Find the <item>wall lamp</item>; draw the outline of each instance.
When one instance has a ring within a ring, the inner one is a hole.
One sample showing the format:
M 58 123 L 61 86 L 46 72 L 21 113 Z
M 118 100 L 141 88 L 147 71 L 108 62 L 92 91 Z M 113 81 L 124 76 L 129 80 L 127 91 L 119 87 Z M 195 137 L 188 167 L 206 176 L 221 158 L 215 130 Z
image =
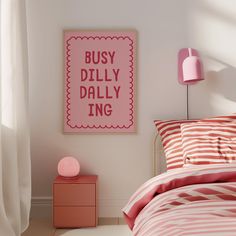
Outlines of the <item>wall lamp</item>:
M 204 80 L 202 63 L 200 59 L 199 54 L 197 50 L 192 48 L 181 48 L 178 54 L 178 79 L 179 83 L 183 85 L 187 85 L 187 119 L 189 119 L 189 112 L 188 85 L 192 85 L 200 81 Z

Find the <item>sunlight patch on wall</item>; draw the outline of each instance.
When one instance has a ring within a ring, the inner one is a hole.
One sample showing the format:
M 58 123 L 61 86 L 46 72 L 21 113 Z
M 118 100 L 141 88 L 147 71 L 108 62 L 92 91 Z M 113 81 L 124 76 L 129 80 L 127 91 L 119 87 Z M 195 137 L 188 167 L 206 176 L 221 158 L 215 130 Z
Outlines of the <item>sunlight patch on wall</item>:
M 227 18 L 231 18 L 235 20 L 236 20 L 235 9 L 236 5 L 235 0 L 229 0 L 225 1 L 219 0 L 202 0 L 201 3 L 206 9 L 207 6 L 207 8 L 216 13 L 216 11 L 219 15 L 224 16 Z M 200 1 L 199 2 L 200 4 Z
M 236 95 L 235 91 L 236 85 L 236 49 L 235 45 L 236 33 L 236 1 L 206 0 L 187 1 L 188 7 L 187 25 L 188 31 L 188 45 L 197 49 L 201 52 L 204 68 L 206 80 L 203 82 L 191 87 L 190 110 L 192 117 L 199 117 L 214 116 L 232 113 L 236 111 Z
M 205 69 L 206 67 L 208 71 L 213 71 L 218 72 L 228 67 L 226 66 L 228 65 L 226 65 L 220 61 L 219 61 L 216 59 L 214 58 L 204 57 L 203 56 L 202 61 Z
M 232 4 L 224 5 L 226 1 L 212 1 L 208 1 L 207 0 L 208 4 L 202 1 L 197 2 L 197 4 L 193 6 L 189 14 L 189 39 L 192 44 L 197 48 L 205 52 L 212 57 L 216 58 L 220 58 L 223 62 L 231 66 L 236 67 L 236 49 L 235 45 L 236 31 L 236 17 L 229 17 L 232 15 L 236 16 L 236 1 L 228 1 Z M 220 8 L 221 3 L 224 7 Z M 230 6 L 234 4 L 234 7 Z

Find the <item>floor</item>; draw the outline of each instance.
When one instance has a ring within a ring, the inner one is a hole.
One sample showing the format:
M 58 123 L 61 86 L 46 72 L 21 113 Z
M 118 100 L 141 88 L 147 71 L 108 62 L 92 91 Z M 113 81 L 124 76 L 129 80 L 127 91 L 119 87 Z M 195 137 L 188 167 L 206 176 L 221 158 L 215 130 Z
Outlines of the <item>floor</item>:
M 132 236 L 131 232 L 126 225 L 100 225 L 96 228 L 76 229 L 65 230 L 65 229 L 54 229 L 50 220 L 40 219 L 36 219 L 38 220 L 32 220 L 30 221 L 30 225 L 26 232 L 23 233 L 22 236 L 112 236 Z

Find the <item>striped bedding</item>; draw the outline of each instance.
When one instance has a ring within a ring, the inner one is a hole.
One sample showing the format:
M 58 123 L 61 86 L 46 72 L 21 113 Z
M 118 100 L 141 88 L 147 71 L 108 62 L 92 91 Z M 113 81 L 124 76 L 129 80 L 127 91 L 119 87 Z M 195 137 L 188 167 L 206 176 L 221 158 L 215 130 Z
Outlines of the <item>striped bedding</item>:
M 189 123 L 190 122 L 194 122 L 194 120 L 155 120 L 154 122 L 158 132 L 161 138 L 166 158 L 167 170 L 178 168 L 182 167 L 184 165 L 183 156 L 181 132 L 181 124 Z
M 183 156 L 184 156 L 184 151 L 182 145 L 182 135 L 181 126 L 184 126 L 189 124 L 194 127 L 195 122 L 196 124 L 201 123 L 199 124 L 209 123 L 218 125 L 222 124 L 226 124 L 235 123 L 236 121 L 236 116 L 234 113 L 233 115 L 221 116 L 209 118 L 198 120 L 155 120 L 154 122 L 158 132 L 161 137 L 162 142 L 166 157 L 167 170 L 178 168 L 182 167 L 185 164 Z
M 123 212 L 127 223 L 132 230 L 134 236 L 159 236 L 206 235 L 236 235 L 236 164 L 216 164 L 212 165 L 195 165 L 172 170 L 164 173 L 151 179 L 142 185 L 133 195 L 123 209 Z
M 236 123 L 231 122 L 225 123 L 216 123 L 196 122 L 194 123 L 182 124 L 181 127 L 182 142 L 182 146 L 184 157 L 185 163 L 198 164 L 208 164 L 231 163 L 236 162 Z

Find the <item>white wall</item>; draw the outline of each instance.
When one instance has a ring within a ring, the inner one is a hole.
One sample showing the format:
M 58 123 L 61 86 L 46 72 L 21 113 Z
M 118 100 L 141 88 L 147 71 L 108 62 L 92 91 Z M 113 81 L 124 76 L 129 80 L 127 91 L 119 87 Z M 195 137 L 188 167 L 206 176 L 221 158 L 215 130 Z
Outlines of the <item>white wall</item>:
M 232 112 L 236 112 L 236 51 L 235 43 L 236 41 L 236 1 L 232 0 L 227 0 L 223 1 L 219 0 L 200 0 L 196 1 L 192 0 L 187 2 L 188 26 L 188 44 L 200 50 L 203 56 L 206 75 L 206 81 L 190 88 L 191 98 L 190 96 L 191 112 L 192 117 L 201 117 L 213 115 L 226 114 Z
M 177 53 L 180 48 L 191 46 L 200 50 L 204 58 L 207 81 L 190 88 L 190 112 L 192 117 L 202 117 L 208 115 L 222 114 L 234 111 L 236 96 L 236 49 L 235 45 L 236 29 L 235 25 L 236 1 L 232 0 L 204 0 L 151 0 L 147 1 L 137 0 L 44 0 L 27 0 L 30 89 L 31 138 L 32 155 L 33 195 L 35 200 L 46 199 L 51 196 L 52 181 L 56 175 L 56 168 L 58 160 L 65 155 L 72 155 L 78 158 L 82 167 L 82 173 L 94 173 L 99 175 L 99 192 L 100 216 L 109 217 L 121 215 L 120 209 L 128 199 L 131 194 L 137 187 L 151 176 L 152 141 L 154 132 L 153 119 L 158 118 L 185 118 L 186 88 L 177 83 Z M 138 30 L 138 47 L 137 110 L 138 130 L 136 134 L 128 135 L 69 135 L 63 134 L 63 41 L 62 33 L 64 29 L 128 29 L 134 29 Z

